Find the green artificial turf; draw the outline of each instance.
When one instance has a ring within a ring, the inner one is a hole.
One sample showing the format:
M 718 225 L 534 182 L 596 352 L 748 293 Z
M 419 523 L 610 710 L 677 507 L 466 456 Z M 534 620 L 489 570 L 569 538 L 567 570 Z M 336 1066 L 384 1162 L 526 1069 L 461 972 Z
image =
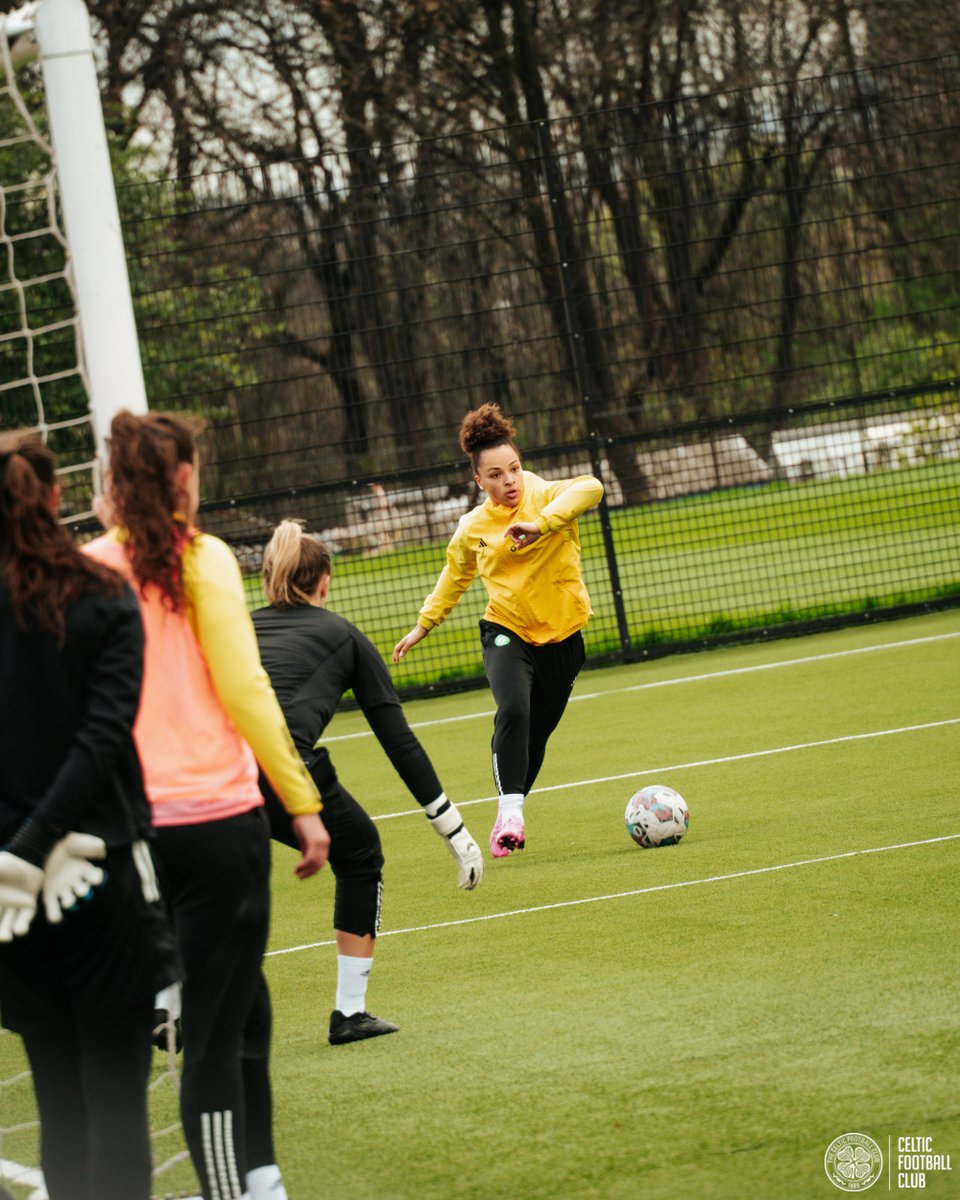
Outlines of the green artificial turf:
M 908 1194 L 898 1186 L 897 1137 L 931 1136 L 935 1153 L 951 1154 L 954 1172 L 928 1172 L 924 1197 L 960 1195 L 960 1017 L 957 1004 L 960 853 L 960 613 L 956 612 L 583 674 L 526 808 L 527 848 L 505 860 L 486 860 L 485 880 L 473 894 L 456 890 L 454 863 L 400 784 L 357 711 L 336 716 L 328 744 L 343 781 L 378 818 L 386 856 L 384 922 L 368 997 L 371 1010 L 401 1024 L 396 1036 L 331 1048 L 325 1035 L 335 987 L 331 878 L 293 879 L 294 852 L 277 847 L 269 977 L 275 1009 L 273 1074 L 278 1152 L 291 1200 L 675 1200 L 833 1197 L 822 1161 L 830 1141 L 848 1131 L 866 1133 L 883 1148 L 885 1172 L 870 1194 Z M 495 807 L 489 774 L 490 696 L 476 692 L 409 704 L 406 711 L 473 834 L 485 846 Z M 690 833 L 677 847 L 645 852 L 631 844 L 621 820 L 631 792 L 655 780 L 674 786 L 690 804 Z M 158 1194 L 191 1186 L 192 1169 L 183 1163 L 158 1181 Z M 20 1069 L 15 1038 L 0 1038 L 0 1078 Z M 171 1086 L 161 1079 L 153 1102 L 157 1125 L 174 1111 Z M 28 1110 L 29 1085 L 4 1090 L 5 1112 Z M 29 1154 L 29 1134 L 4 1135 L 3 1155 Z

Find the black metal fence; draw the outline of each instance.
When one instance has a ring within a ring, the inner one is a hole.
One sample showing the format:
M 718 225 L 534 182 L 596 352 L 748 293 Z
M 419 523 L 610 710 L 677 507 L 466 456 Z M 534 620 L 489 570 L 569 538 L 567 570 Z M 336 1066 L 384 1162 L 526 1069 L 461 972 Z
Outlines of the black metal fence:
M 605 503 L 582 522 L 585 572 L 596 610 L 586 640 L 594 661 L 635 656 L 960 599 L 960 59 L 952 56 L 541 121 L 295 162 L 247 165 L 228 173 L 121 188 L 120 196 L 151 405 L 199 409 L 208 415 L 204 525 L 235 545 L 255 590 L 262 544 L 277 518 L 300 516 L 337 550 L 332 603 L 387 650 L 411 625 L 443 562 L 443 548 L 459 515 L 478 498 L 456 443 L 465 411 L 493 400 L 515 419 L 527 465 L 548 477 L 590 470 L 605 481 Z M 485 599 L 477 583 L 448 622 L 409 657 L 396 678 L 410 690 L 468 683 L 480 669 L 474 628 Z

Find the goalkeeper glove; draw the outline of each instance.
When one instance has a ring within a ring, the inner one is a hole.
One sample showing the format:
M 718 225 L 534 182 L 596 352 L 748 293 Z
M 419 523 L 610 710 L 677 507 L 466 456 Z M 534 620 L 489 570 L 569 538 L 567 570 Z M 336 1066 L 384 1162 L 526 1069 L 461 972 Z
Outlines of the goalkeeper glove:
M 73 831 L 57 842 L 46 859 L 42 889 L 47 920 L 52 924 L 60 923 L 65 912 L 69 912 L 80 900 L 88 898 L 93 888 L 100 885 L 105 877 L 102 869 L 89 860 L 105 858 L 106 846 L 102 839 L 93 835 Z
M 446 797 L 445 793 L 423 808 L 432 826 L 445 841 L 447 846 L 458 865 L 458 886 L 465 890 L 473 890 L 483 877 L 483 858 L 480 849 L 467 830 L 456 807 Z
M 0 942 L 9 943 L 16 937 L 26 935 L 36 911 L 38 897 L 43 881 L 43 870 L 10 852 L 3 849 L 0 853 Z

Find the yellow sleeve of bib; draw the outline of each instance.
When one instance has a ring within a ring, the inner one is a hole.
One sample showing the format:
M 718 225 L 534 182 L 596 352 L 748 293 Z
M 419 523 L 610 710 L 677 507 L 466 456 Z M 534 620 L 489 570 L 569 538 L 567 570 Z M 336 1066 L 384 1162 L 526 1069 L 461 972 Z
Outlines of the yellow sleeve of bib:
M 445 565 L 432 592 L 425 601 L 418 615 L 418 624 L 428 630 L 441 623 L 452 610 L 477 574 L 476 554 L 471 550 L 463 533 L 462 520 L 447 548 Z
M 316 786 L 296 750 L 277 699 L 261 663 L 253 625 L 248 612 L 239 566 L 230 548 L 217 538 L 201 534 L 190 543 L 183 555 L 184 586 L 188 601 L 188 615 L 209 669 L 217 695 L 235 727 L 250 746 L 258 762 L 287 811 L 294 815 L 318 812 L 322 807 Z
M 568 525 L 584 513 L 598 504 L 603 495 L 603 484 L 591 475 L 583 475 L 570 480 L 556 481 L 548 484 L 545 493 L 546 504 L 536 522 L 541 533 L 554 532 Z

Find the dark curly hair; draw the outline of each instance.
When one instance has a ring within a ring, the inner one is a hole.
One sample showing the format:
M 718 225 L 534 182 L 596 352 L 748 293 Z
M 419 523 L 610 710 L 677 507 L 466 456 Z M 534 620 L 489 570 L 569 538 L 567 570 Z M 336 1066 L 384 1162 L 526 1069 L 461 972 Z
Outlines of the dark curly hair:
M 483 451 L 504 445 L 508 445 L 520 456 L 515 441 L 515 429 L 511 420 L 503 415 L 498 405 L 491 403 L 484 403 L 478 408 L 467 413 L 462 422 L 459 437 L 461 449 L 469 456 L 474 474 L 479 473 L 479 458 Z
M 123 410 L 114 416 L 108 446 L 110 454 L 110 498 L 114 504 L 116 521 L 128 532 L 127 552 L 141 593 L 150 583 L 160 588 L 165 604 L 174 612 L 183 611 L 185 601 L 182 574 L 182 554 L 197 532 L 189 527 L 183 508 L 184 495 L 176 479 L 179 465 L 196 461 L 197 451 L 196 440 L 203 428 L 203 421 L 188 414 L 151 413 L 139 416 Z
M 56 480 L 54 455 L 33 433 L 17 433 L 0 438 L 0 577 L 8 595 L 17 625 L 26 632 L 31 618 L 39 630 L 53 634 L 63 645 L 66 609 L 85 591 L 95 590 L 118 595 L 124 585 L 119 575 L 82 553 L 58 519 L 52 501 Z

